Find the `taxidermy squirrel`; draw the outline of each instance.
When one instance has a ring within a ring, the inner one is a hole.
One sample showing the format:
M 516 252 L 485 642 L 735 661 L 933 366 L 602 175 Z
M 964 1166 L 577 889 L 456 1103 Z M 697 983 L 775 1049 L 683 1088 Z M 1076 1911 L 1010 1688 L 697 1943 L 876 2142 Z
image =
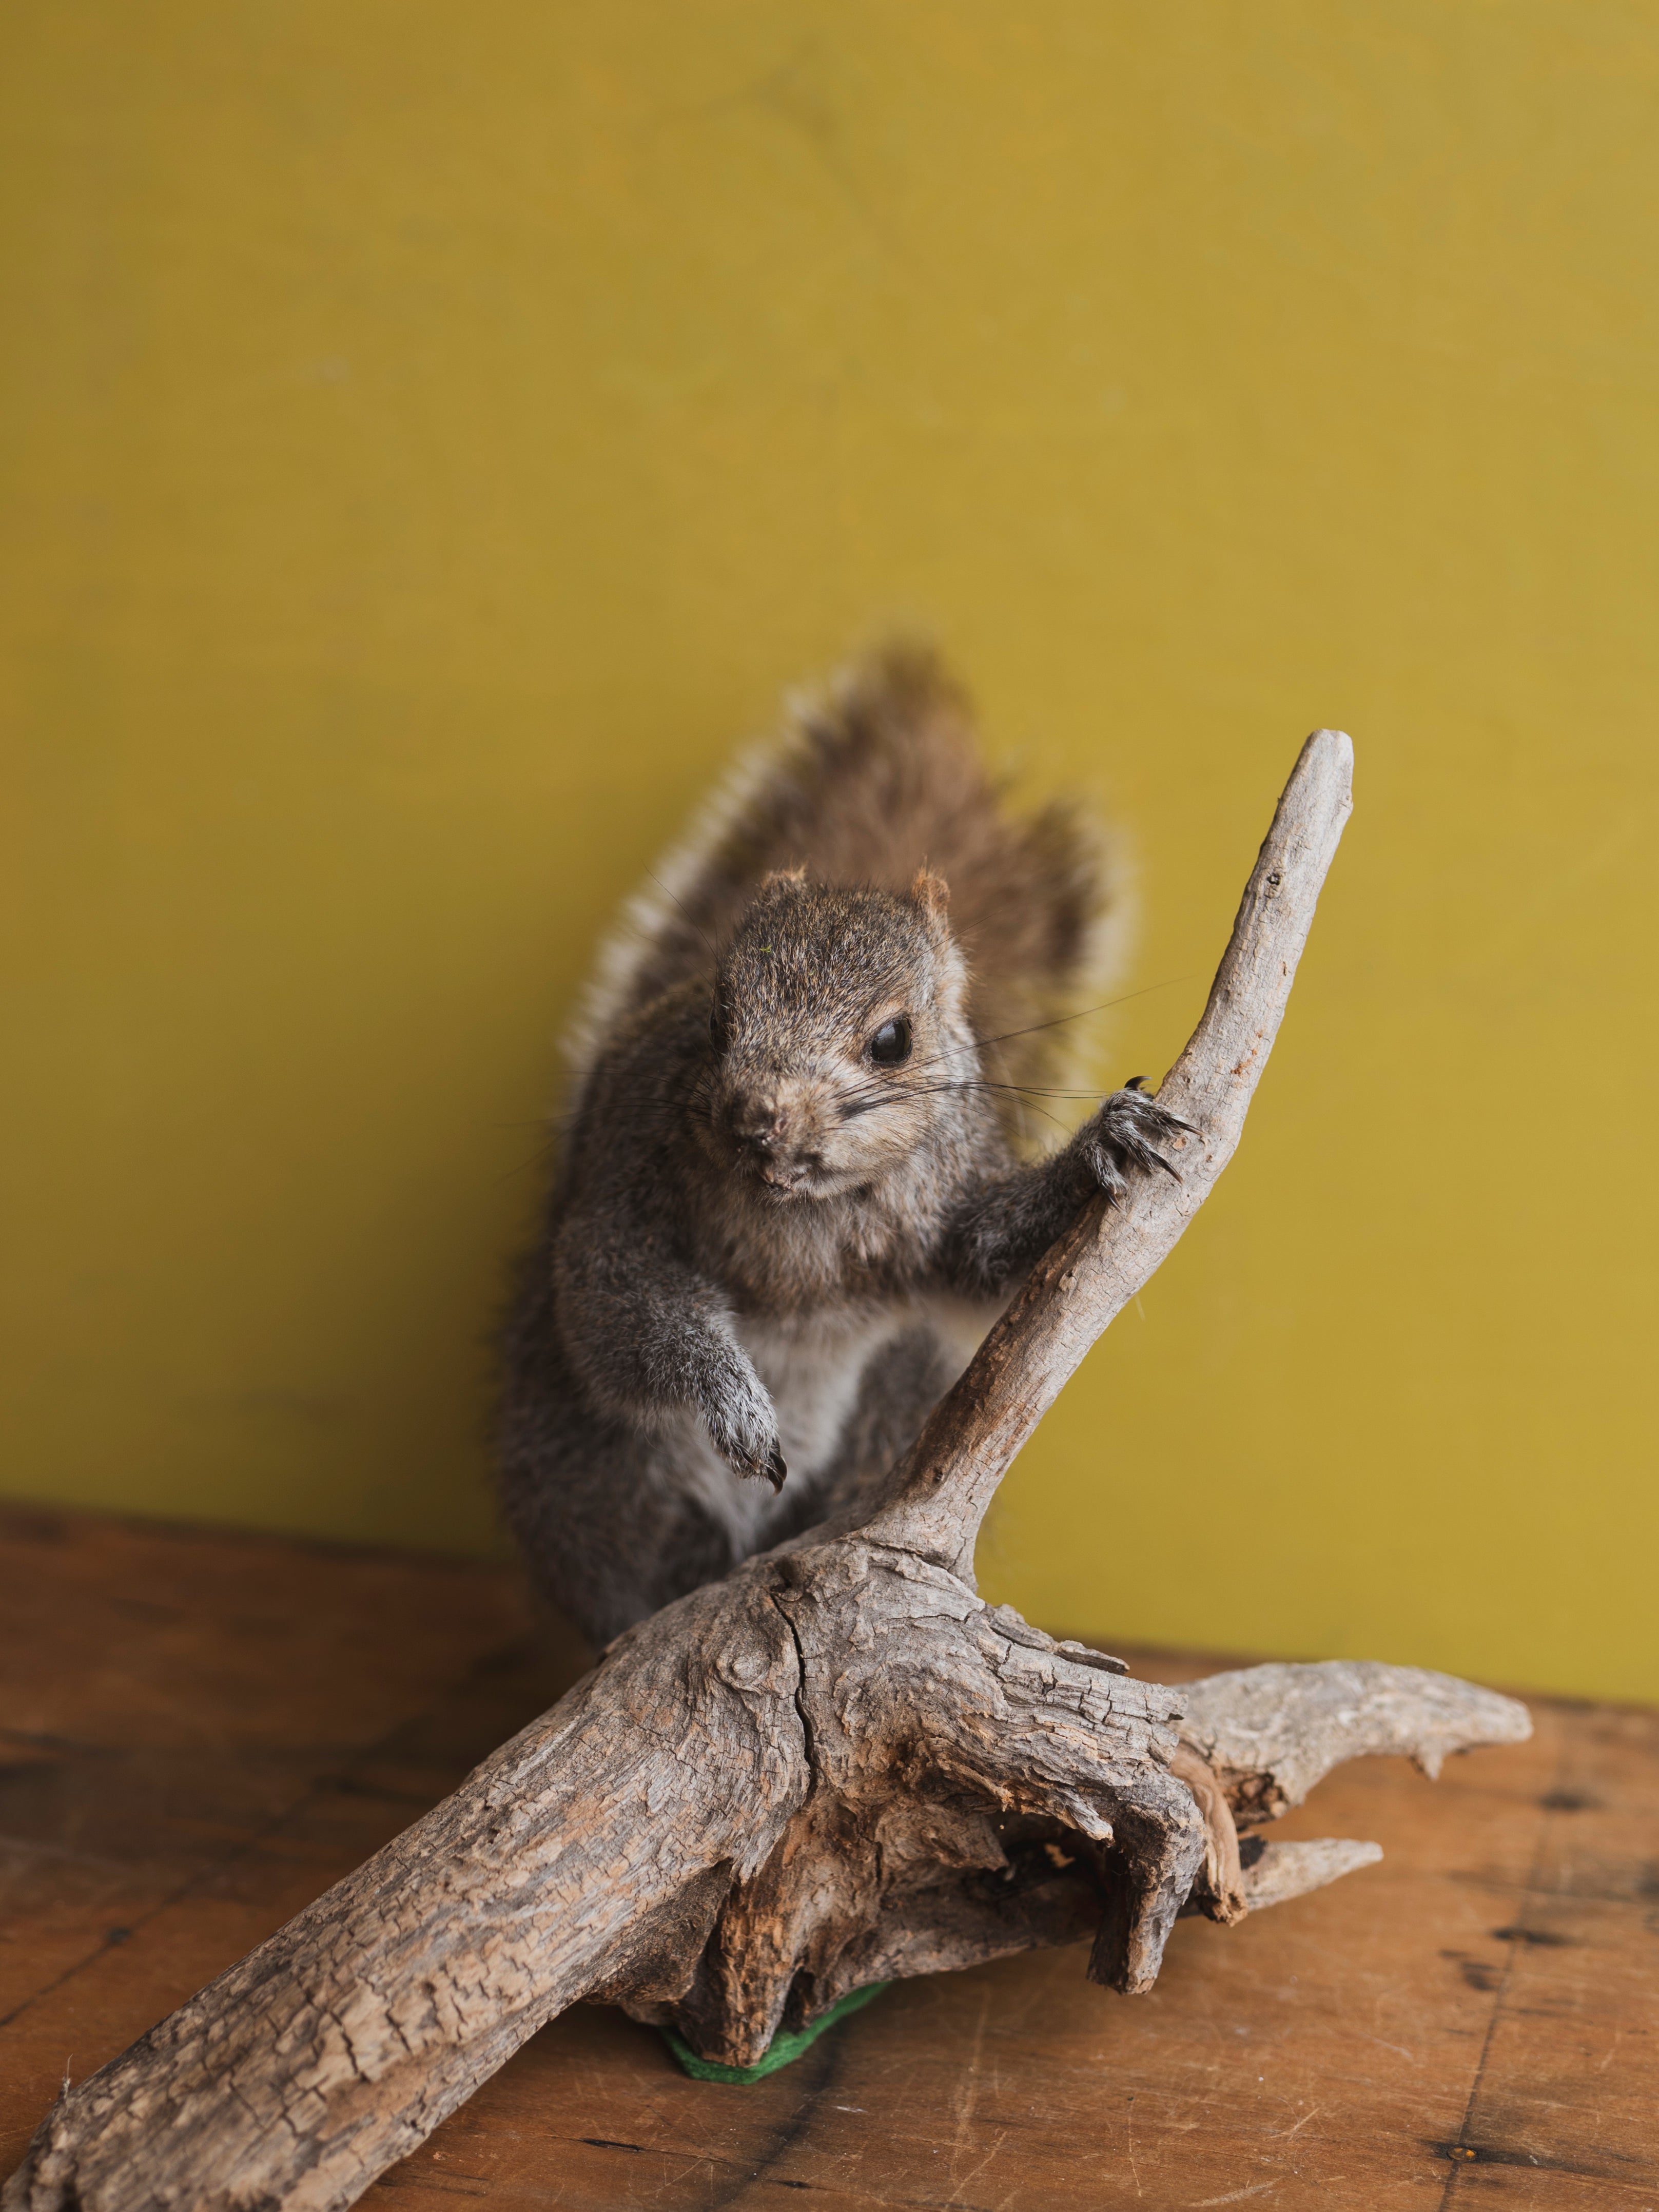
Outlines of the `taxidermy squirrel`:
M 857 665 L 812 704 L 670 860 L 603 958 L 574 1052 L 574 1092 L 550 1203 L 509 1313 L 498 1454 L 504 1510 L 545 1594 L 598 1643 L 741 1560 L 875 1492 L 1022 1276 L 1097 1189 L 1121 1196 L 1133 1171 L 1170 1168 L 1158 1148 L 1182 1127 L 1133 1085 L 1111 1096 L 1060 1151 L 1021 1158 L 1026 1103 L 1054 1073 L 1056 1024 L 1091 969 L 1108 905 L 1094 837 L 1064 805 L 1013 819 L 976 753 L 964 698 L 927 652 L 893 647 Z

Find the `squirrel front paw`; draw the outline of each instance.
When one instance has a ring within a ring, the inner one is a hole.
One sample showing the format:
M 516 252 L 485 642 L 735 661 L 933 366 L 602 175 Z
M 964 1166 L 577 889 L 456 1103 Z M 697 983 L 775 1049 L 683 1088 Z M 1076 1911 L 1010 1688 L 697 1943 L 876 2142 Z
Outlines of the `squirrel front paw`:
M 703 1407 L 704 1420 L 715 1449 L 739 1476 L 769 1480 L 775 1493 L 781 1490 L 788 1471 L 781 1452 L 775 1410 L 763 1385 L 752 1375 L 737 1378 Z
M 1111 1204 L 1115 1204 L 1127 1193 L 1129 1168 L 1158 1169 L 1179 1181 L 1178 1171 L 1157 1147 L 1170 1144 L 1178 1135 L 1196 1133 L 1190 1126 L 1166 1111 L 1142 1090 L 1142 1078 L 1133 1078 L 1125 1088 L 1109 1097 L 1077 1138 L 1079 1152 L 1090 1172 Z

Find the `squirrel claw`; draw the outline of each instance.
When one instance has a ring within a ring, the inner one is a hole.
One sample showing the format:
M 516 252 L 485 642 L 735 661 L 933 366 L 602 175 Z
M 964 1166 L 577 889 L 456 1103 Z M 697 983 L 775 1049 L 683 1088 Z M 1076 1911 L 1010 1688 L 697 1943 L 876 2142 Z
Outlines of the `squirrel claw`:
M 1166 1127 L 1188 1134 L 1199 1133 L 1194 1126 L 1182 1120 L 1160 1105 L 1155 1097 L 1146 1090 L 1146 1078 L 1135 1076 L 1128 1079 L 1122 1087 L 1122 1091 L 1139 1094 L 1140 1097 L 1151 1109 L 1158 1121 Z M 1169 1168 L 1169 1164 L 1154 1153 L 1151 1156 L 1172 1174 L 1176 1171 Z
M 771 1484 L 775 1495 L 781 1491 L 787 1475 L 787 1464 L 779 1449 L 775 1446 L 770 1452 L 764 1471 Z
M 1127 1170 L 1160 1170 L 1179 1182 L 1180 1170 L 1156 1146 L 1176 1134 L 1197 1134 L 1191 1126 L 1163 1108 L 1143 1089 L 1144 1079 L 1136 1076 L 1103 1103 L 1097 1117 L 1097 1133 L 1088 1142 L 1085 1157 L 1109 1206 L 1117 1206 L 1127 1192 Z

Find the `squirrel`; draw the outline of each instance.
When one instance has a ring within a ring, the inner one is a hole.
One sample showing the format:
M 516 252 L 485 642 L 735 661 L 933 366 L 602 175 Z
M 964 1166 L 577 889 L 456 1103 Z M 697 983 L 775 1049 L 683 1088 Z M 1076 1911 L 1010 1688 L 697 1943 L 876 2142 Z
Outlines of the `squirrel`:
M 929 651 L 905 645 L 874 653 L 793 713 L 791 727 L 673 854 L 603 957 L 574 1046 L 572 1097 L 545 1218 L 520 1270 L 505 1331 L 496 1467 L 502 1508 L 542 1592 L 600 1647 L 651 1611 L 877 1491 L 1024 1274 L 1097 1191 L 1119 1200 L 1134 1172 L 1175 1171 L 1158 1149 L 1182 1127 L 1133 1084 L 1110 1096 L 1060 1150 L 1022 1157 L 1023 1102 L 1055 1066 L 1054 1041 L 1112 912 L 1097 839 L 1063 802 L 1017 819 L 978 756 L 966 698 Z

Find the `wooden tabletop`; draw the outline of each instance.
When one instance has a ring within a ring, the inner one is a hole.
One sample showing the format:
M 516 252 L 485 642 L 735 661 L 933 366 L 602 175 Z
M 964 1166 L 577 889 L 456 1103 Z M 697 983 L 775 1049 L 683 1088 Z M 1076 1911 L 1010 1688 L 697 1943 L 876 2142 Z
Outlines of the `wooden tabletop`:
M 804 2192 L 822 2212 L 879 2207 L 1052 2212 L 1052 2208 L 1352 2207 L 1659 2208 L 1659 1714 L 1535 1699 L 1533 1742 L 1453 1761 L 1437 1786 L 1392 1759 L 1341 1769 L 1278 1833 L 1370 1837 L 1385 1847 L 1382 1864 L 1231 1929 L 1182 1922 L 1153 1995 L 1126 2001 L 1087 1984 L 1077 1948 L 894 1987 L 780 2074 L 746 2087 L 695 2083 L 678 2072 L 658 2036 L 606 2008 L 580 2006 L 551 2026 L 364 2201 L 470 2198 L 498 2208 L 754 2212 Z M 585 1662 L 575 1643 L 532 1622 L 511 1570 L 11 1509 L 0 1517 L 0 2171 L 9 2171 L 64 2078 L 82 2078 L 451 1789 L 471 1764 L 556 1697 Z M 1136 1672 L 1180 1680 L 1218 1664 L 1188 1655 L 1137 1654 Z

